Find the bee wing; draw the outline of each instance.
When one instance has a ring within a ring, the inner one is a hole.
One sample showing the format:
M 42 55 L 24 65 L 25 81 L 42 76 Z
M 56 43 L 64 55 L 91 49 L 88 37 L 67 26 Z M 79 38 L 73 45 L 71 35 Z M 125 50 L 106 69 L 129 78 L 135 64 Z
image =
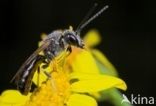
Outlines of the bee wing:
M 37 50 L 33 52 L 29 58 L 24 62 L 17 72 L 11 80 L 10 82 L 13 82 L 24 69 L 26 65 L 30 64 L 32 60 L 33 60 L 37 57 L 38 53 L 39 53 L 48 47 L 50 43 L 52 40 L 51 39 L 47 39 L 49 40 L 45 40 L 47 41 L 43 43 Z

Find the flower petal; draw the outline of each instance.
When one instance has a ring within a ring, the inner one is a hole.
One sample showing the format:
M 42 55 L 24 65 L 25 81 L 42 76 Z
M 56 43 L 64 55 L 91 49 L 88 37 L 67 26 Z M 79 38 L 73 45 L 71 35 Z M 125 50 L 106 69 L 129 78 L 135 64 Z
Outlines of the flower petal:
M 77 55 L 76 56 L 72 63 L 71 64 L 72 68 L 74 72 L 89 73 L 99 73 L 99 70 L 97 66 L 96 67 L 96 63 L 93 57 L 90 52 L 89 52 L 85 50 L 81 50 L 81 52 Z
M 106 55 L 98 50 L 97 49 L 93 49 L 91 51 L 95 59 L 96 59 L 97 62 L 99 62 L 100 64 L 103 65 L 103 67 L 105 67 L 105 69 L 107 69 L 107 71 L 109 71 L 109 73 L 111 73 L 112 75 L 117 76 L 117 71 L 114 66 L 111 64 L 111 62 L 107 59 L 107 57 L 105 56 Z M 101 69 L 100 71 L 102 71 Z M 105 72 L 104 72 L 105 73 Z M 108 73 L 108 72 L 107 73 Z
M 97 103 L 95 99 L 89 96 L 81 94 L 72 94 L 69 98 L 68 103 L 67 101 L 67 106 L 97 106 Z
M 96 74 L 84 74 L 76 73 L 71 75 L 71 79 L 77 79 L 77 81 L 72 83 L 71 86 L 71 90 L 75 92 L 96 92 L 104 90 L 115 87 L 120 89 L 125 90 L 127 89 L 127 87 L 124 81 L 116 77 L 106 75 Z
M 100 35 L 98 31 L 94 29 L 95 30 L 91 30 L 85 35 L 84 40 L 86 46 L 89 47 L 95 46 L 100 43 L 101 39 Z
M 20 94 L 21 93 L 16 90 L 7 90 L 3 92 L 0 97 L 0 106 L 23 106 L 29 98 L 30 94 L 28 96 L 24 96 Z

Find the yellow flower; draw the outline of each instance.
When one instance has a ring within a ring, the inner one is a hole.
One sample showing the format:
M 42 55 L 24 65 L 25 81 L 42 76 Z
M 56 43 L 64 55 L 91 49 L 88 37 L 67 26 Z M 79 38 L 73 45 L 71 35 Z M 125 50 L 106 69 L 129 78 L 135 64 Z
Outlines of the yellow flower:
M 96 62 L 96 61 L 91 52 L 88 52 L 88 51 L 73 47 L 73 51 L 71 55 L 67 57 L 67 62 L 65 66 L 69 71 L 73 72 L 72 74 L 73 76 L 77 75 L 78 78 L 82 80 L 83 80 L 80 85 L 77 86 L 75 82 L 74 86 L 75 88 L 82 87 L 84 88 L 79 89 L 81 92 L 85 90 L 88 91 L 89 91 L 89 93 L 94 95 L 95 96 L 99 96 L 98 92 L 101 91 L 111 88 L 115 87 L 124 90 L 128 89 L 125 83 L 125 82 L 118 78 L 111 75 L 105 74 L 101 74 L 101 71 Z
M 115 76 L 118 76 L 117 70 L 115 68 L 107 58 L 104 53 L 103 53 L 97 49 L 95 48 L 94 47 L 98 45 L 99 43 L 100 45 L 101 39 L 100 33 L 95 29 L 93 29 L 89 31 L 84 37 L 84 41 L 86 45 L 86 46 L 94 58 L 98 67 L 100 68 L 99 70 L 101 73 Z
M 17 90 L 7 90 L 3 92 L 0 97 L 0 106 L 24 106 L 25 102 L 29 99 L 30 95 L 30 93 L 28 96 L 24 96 L 20 94 Z
M 52 61 L 47 69 L 42 69 L 41 67 L 41 74 L 38 76 L 36 72 L 33 79 L 33 82 L 37 84 L 38 82 L 38 77 L 40 81 L 39 86 L 39 87 L 35 89 L 32 93 L 33 94 L 30 93 L 26 96 L 21 95 L 18 91 L 14 90 L 8 90 L 1 94 L 0 99 L 0 106 L 97 106 L 97 103 L 95 99 L 90 94 L 105 90 L 110 88 L 114 88 L 115 87 L 124 90 L 128 89 L 127 88 L 125 82 L 119 78 L 107 75 L 101 74 L 95 60 L 92 55 L 91 53 L 86 50 L 79 49 L 74 47 L 72 47 L 72 52 L 67 58 L 68 53 L 64 52 L 57 57 Z M 47 78 L 42 71 L 44 70 L 50 73 L 51 77 L 51 78 L 47 79 Z

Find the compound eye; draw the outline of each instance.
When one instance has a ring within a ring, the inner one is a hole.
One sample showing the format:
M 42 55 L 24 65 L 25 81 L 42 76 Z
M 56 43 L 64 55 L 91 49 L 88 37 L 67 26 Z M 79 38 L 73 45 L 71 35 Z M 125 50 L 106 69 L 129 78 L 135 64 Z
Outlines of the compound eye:
M 67 37 L 70 44 L 75 45 L 77 45 L 77 41 L 76 37 L 72 35 L 68 35 L 68 37 Z

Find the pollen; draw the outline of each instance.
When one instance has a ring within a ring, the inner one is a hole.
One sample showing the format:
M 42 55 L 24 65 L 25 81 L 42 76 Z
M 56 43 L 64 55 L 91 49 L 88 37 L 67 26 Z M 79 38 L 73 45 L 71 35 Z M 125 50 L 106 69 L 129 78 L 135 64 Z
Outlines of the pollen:
M 61 67 L 54 62 L 53 62 L 52 66 L 49 67 L 53 67 L 51 72 L 50 74 L 51 78 L 47 79 L 47 81 L 43 82 L 40 87 L 39 87 L 35 90 L 31 96 L 29 101 L 26 104 L 26 106 L 64 106 L 66 104 L 66 100 L 67 101 L 70 94 L 69 88 L 70 86 L 69 82 L 68 75 L 65 71 L 63 71 Z

